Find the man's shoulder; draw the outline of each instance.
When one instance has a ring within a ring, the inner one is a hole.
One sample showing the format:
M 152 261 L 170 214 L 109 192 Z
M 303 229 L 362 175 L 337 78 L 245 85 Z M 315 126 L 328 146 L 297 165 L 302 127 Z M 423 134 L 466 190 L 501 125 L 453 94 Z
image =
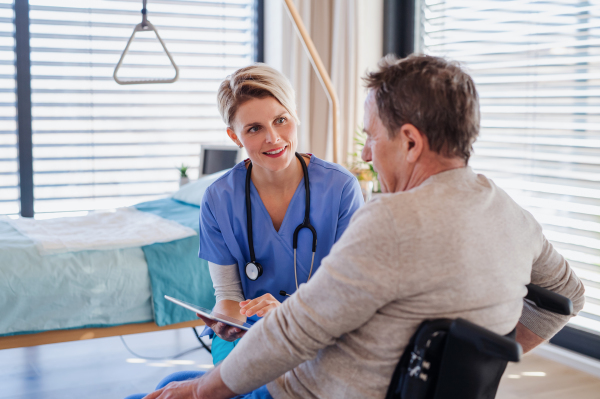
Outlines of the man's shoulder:
M 397 225 L 401 220 L 407 222 L 410 217 L 410 210 L 400 205 L 405 202 L 405 198 L 404 193 L 379 193 L 367 203 L 359 208 L 353 216 L 353 223 L 350 224 L 351 227 L 356 221 L 361 220 L 361 224 L 372 225 L 388 225 L 388 228 Z

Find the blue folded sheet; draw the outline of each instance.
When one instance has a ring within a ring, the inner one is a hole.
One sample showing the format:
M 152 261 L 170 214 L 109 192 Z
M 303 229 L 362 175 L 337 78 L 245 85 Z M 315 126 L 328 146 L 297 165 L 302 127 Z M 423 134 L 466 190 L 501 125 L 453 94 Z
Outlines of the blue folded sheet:
M 152 299 L 155 321 L 160 326 L 198 319 L 194 313 L 164 299 L 165 294 L 210 309 L 215 305 L 214 290 L 210 276 L 207 261 L 198 258 L 199 242 L 199 237 L 195 236 L 171 242 L 154 244 L 142 247 L 148 266 L 152 292 Z M 153 213 L 166 219 L 173 220 L 198 232 L 199 207 L 183 203 L 169 198 L 165 198 L 136 205 L 137 210 Z

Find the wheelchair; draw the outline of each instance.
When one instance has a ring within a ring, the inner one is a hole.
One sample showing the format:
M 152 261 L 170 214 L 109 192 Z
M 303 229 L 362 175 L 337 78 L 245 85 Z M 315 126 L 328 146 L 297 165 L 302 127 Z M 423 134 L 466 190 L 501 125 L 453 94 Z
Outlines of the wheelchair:
M 515 341 L 516 329 L 506 336 L 501 336 L 461 318 L 428 320 L 422 323 L 412 337 L 395 370 L 385 399 L 494 399 L 502 376 L 509 361 L 518 362 L 522 354 L 522 347 Z M 526 298 L 535 303 L 537 307 L 562 315 L 571 315 L 574 308 L 570 299 L 535 285 L 529 284 Z

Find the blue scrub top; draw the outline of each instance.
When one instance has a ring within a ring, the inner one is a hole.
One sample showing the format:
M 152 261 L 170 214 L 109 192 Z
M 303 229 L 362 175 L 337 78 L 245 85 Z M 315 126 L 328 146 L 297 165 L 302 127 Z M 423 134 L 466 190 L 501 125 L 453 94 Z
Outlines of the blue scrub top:
M 290 203 L 279 231 L 275 230 L 270 217 L 253 183 L 251 183 L 251 198 L 254 248 L 256 259 L 263 267 L 263 274 L 255 281 L 248 280 L 245 273 L 245 266 L 250 259 L 247 235 L 245 193 L 246 170 L 245 161 L 238 164 L 208 187 L 202 201 L 200 217 L 200 244 L 199 257 L 219 265 L 238 264 L 245 299 L 253 299 L 269 293 L 282 302 L 285 298 L 278 293 L 283 290 L 290 294 L 296 292 L 293 257 L 293 233 L 297 226 L 303 222 L 305 210 L 305 199 L 304 178 L 299 184 Z M 356 178 L 342 166 L 324 161 L 312 155 L 308 167 L 311 198 L 310 204 L 310 221 L 317 232 L 317 248 L 314 262 L 313 275 L 334 244 L 341 236 L 347 227 L 353 214 L 364 202 L 360 187 Z M 309 229 L 303 229 L 299 232 L 297 254 L 298 284 L 306 282 L 310 271 L 312 252 L 312 235 Z

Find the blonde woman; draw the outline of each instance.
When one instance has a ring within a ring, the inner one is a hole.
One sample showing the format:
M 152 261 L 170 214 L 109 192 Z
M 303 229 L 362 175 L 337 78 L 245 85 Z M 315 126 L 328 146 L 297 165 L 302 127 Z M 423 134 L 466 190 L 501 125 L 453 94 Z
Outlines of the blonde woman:
M 201 208 L 199 257 L 208 261 L 217 301 L 213 311 L 251 323 L 278 306 L 315 273 L 335 242 L 341 237 L 354 213 L 363 203 L 360 187 L 355 177 L 339 165 L 327 162 L 309 154 L 297 154 L 297 116 L 293 90 L 289 82 L 281 73 L 263 64 L 256 64 L 238 70 L 221 83 L 218 93 L 218 109 L 227 127 L 227 134 L 235 144 L 246 149 L 249 157 L 219 178 L 206 190 Z M 234 327 L 204 319 L 207 325 L 214 333 L 212 344 L 213 361 L 216 365 L 230 353 L 244 332 Z M 180 372 L 167 377 L 159 384 L 158 389 L 173 381 L 185 380 L 199 376 L 203 372 Z M 258 398 L 271 398 L 265 387 L 247 397 Z
M 203 200 L 200 222 L 200 257 L 208 261 L 216 293 L 217 303 L 213 311 L 251 322 L 278 306 L 317 270 L 322 260 L 345 230 L 353 214 L 363 203 L 360 187 L 355 178 L 345 169 L 339 165 L 323 161 L 310 154 L 297 154 L 298 137 L 297 132 L 298 120 L 293 90 L 288 80 L 279 72 L 263 63 L 239 69 L 221 83 L 218 93 L 218 109 L 227 127 L 227 134 L 235 144 L 246 149 L 249 159 L 237 165 L 208 188 Z M 205 320 L 217 335 L 213 339 L 213 359 L 216 364 L 225 358 L 243 334 L 239 329 Z

